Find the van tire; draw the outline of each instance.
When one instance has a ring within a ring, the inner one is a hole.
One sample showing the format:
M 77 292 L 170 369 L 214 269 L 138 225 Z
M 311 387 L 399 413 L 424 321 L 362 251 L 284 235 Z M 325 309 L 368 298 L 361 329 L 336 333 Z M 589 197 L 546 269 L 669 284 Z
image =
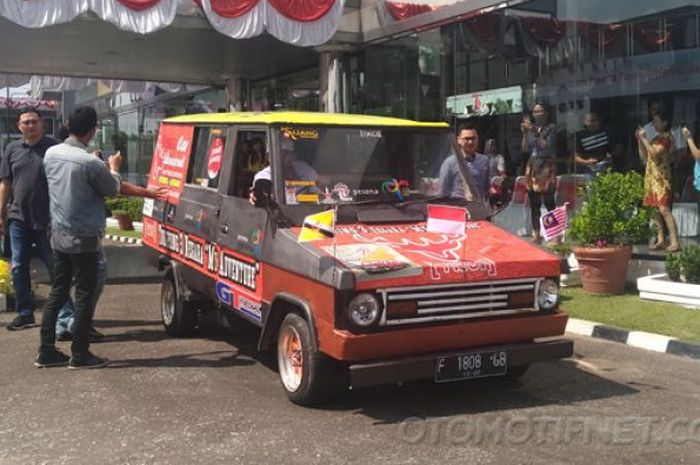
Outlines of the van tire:
M 338 377 L 334 372 L 338 367 L 336 362 L 313 348 L 311 332 L 308 321 L 296 313 L 289 313 L 284 318 L 279 328 L 277 340 L 277 358 L 280 377 L 284 389 L 289 399 L 297 405 L 307 406 L 320 403 L 328 399 L 341 386 L 336 386 Z
M 190 302 L 186 302 L 178 296 L 176 285 L 172 273 L 167 273 L 162 283 L 160 305 L 162 323 L 167 334 L 177 337 L 181 337 L 189 335 L 194 331 L 197 321 L 197 308 Z

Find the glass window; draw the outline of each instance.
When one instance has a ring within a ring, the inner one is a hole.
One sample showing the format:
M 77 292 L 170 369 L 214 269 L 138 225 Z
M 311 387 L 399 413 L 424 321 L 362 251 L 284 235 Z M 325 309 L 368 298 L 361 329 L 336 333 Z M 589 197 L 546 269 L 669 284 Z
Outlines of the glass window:
M 254 176 L 269 164 L 268 153 L 268 143 L 266 139 L 266 132 L 262 131 L 239 131 L 237 136 L 236 147 L 234 153 L 235 166 L 233 183 L 228 194 L 246 198 L 248 197 L 249 190 L 253 183 Z
M 213 189 L 218 187 L 221 168 L 225 151 L 226 137 L 226 131 L 221 128 L 217 128 L 202 127 L 196 129 L 195 137 L 194 150 L 190 162 L 190 166 L 186 183 Z
M 371 200 L 401 201 L 409 196 L 418 198 L 437 194 L 440 169 L 444 159 L 454 153 L 454 139 L 446 129 L 429 130 L 378 128 L 348 128 L 310 127 L 283 127 L 279 134 L 282 181 L 285 191 L 285 203 L 289 205 Z

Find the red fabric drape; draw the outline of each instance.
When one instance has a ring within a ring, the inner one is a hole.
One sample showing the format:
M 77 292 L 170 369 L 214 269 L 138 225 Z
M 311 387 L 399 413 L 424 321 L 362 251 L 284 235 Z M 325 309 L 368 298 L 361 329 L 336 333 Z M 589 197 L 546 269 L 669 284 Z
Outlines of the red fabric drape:
M 590 43 L 595 46 L 601 46 L 607 50 L 617 42 L 622 35 L 624 30 L 624 26 L 620 24 L 609 24 L 605 25 L 593 23 L 580 22 L 577 26 L 582 37 L 583 37 Z M 601 38 L 600 34 L 601 30 L 603 34 L 602 39 L 602 43 L 600 43 Z
M 427 12 L 432 11 L 433 7 L 429 5 L 419 4 L 409 4 L 389 1 L 387 0 L 386 3 L 387 8 L 393 18 L 398 21 L 403 20 L 416 15 Z
M 118 2 L 131 9 L 139 11 L 144 10 L 151 8 L 161 1 L 159 0 L 117 0 Z
M 541 46 L 553 46 L 565 36 L 566 30 L 566 22 L 550 18 L 528 17 L 520 17 L 522 23 L 529 35 Z
M 210 0 L 212 10 L 220 16 L 228 18 L 235 18 L 245 14 L 258 4 L 260 0 Z M 200 5 L 201 7 L 201 0 L 195 0 Z
M 284 16 L 295 21 L 306 22 L 316 21 L 326 15 L 336 2 L 336 0 L 268 0 L 268 3 Z

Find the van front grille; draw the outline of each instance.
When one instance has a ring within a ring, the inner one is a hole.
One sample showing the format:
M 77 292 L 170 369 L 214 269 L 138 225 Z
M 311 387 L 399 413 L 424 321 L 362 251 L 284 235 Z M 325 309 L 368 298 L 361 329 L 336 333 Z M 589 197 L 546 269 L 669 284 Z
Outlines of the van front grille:
M 488 317 L 537 312 L 535 298 L 541 278 L 524 278 L 519 279 L 460 284 L 386 288 L 377 290 L 383 299 L 384 310 L 380 325 L 384 326 L 422 323 L 449 320 Z

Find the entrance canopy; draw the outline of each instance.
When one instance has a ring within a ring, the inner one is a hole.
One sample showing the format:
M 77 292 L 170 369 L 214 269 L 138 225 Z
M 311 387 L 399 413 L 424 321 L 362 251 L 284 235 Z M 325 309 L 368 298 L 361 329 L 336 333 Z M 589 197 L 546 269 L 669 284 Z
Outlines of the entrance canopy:
M 169 26 L 174 20 L 177 13 L 194 15 L 200 8 L 214 29 L 233 38 L 248 38 L 258 36 L 264 31 L 284 42 L 302 46 L 321 45 L 330 39 L 337 29 L 345 0 L 315 0 L 310 2 L 303 0 L 0 0 L 0 16 L 25 27 L 36 28 L 71 22 L 80 15 L 89 12 L 125 31 L 147 34 Z
M 315 66 L 318 62 L 318 53 L 309 47 L 326 43 L 334 36 L 340 22 L 346 0 L 133 0 L 0 0 L 0 72 L 16 74 L 37 74 L 192 83 L 222 86 L 233 78 L 257 79 Z

